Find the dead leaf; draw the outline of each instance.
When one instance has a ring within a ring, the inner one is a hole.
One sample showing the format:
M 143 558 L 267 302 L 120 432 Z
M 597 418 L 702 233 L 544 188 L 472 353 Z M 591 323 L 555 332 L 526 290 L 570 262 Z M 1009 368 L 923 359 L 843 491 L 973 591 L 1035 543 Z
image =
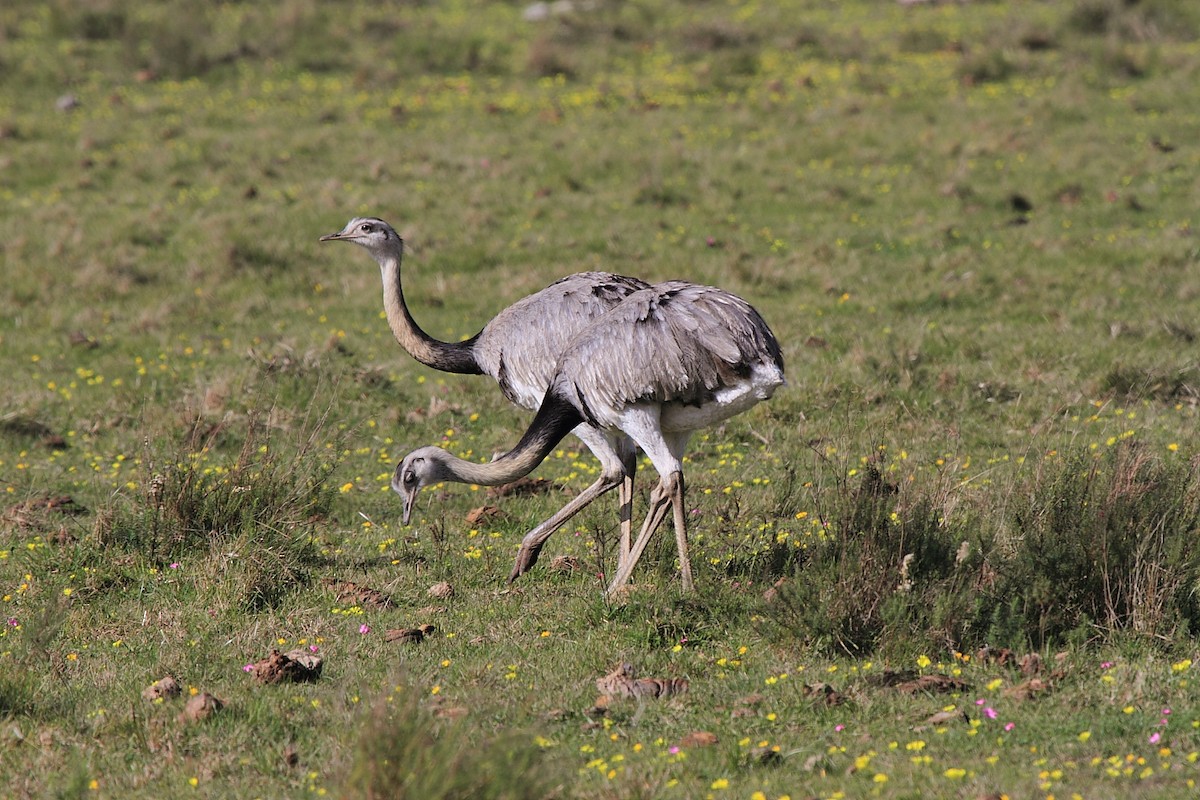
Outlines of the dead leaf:
M 465 521 L 471 525 L 478 525 L 480 522 L 487 521 L 503 516 L 501 509 L 495 506 L 486 505 L 474 508 L 466 514 Z
M 825 775 L 829 767 L 827 756 L 821 753 L 817 753 L 809 756 L 805 761 L 804 766 L 805 771 L 821 775 Z
M 938 711 L 926 719 L 925 723 L 931 725 L 944 725 L 953 722 L 969 722 L 967 715 L 960 710 L 955 710 L 951 711 Z
M 1052 685 L 1038 678 L 1032 678 L 1023 683 L 1006 688 L 1002 693 L 1007 697 L 1018 700 L 1031 700 L 1049 691 Z
M 88 513 L 88 509 L 77 503 L 68 495 L 44 496 L 23 501 L 10 506 L 4 512 L 2 520 L 5 524 L 17 528 L 31 528 L 44 529 L 55 526 L 57 522 L 51 522 L 51 516 L 56 515 L 76 516 Z
M 894 688 L 906 694 L 915 694 L 924 692 L 931 693 L 944 693 L 968 691 L 970 687 L 964 681 L 937 673 L 920 676 L 915 680 L 895 684 Z
M 686 749 L 691 748 L 712 746 L 718 743 L 718 738 L 714 733 L 707 731 L 695 731 L 682 737 L 679 742 L 680 747 Z
M 395 604 L 391 597 L 377 590 L 349 581 L 341 581 L 330 578 L 322 579 L 322 584 L 334 593 L 338 602 L 357 606 L 381 609 L 393 608 Z
M 456 412 L 461 408 L 456 404 L 454 404 L 438 396 L 434 395 L 430 397 L 427 413 L 429 417 L 435 417 L 447 412 Z
M 145 699 L 152 701 L 170 699 L 180 696 L 182 690 L 180 685 L 174 677 L 170 676 L 166 676 L 143 690 L 142 695 Z
M 419 643 L 436 632 L 436 627 L 430 624 L 425 624 L 415 628 L 395 629 L 386 631 L 384 635 L 385 641 L 390 642 L 413 643 Z
M 1035 652 L 1031 652 L 1022 657 L 1018 662 L 1020 670 L 1025 677 L 1031 677 L 1038 674 L 1042 671 L 1042 660 L 1040 655 Z
M 185 723 L 199 722 L 212 716 L 223 708 L 225 704 L 221 700 L 207 692 L 201 692 L 190 697 L 183 710 L 177 717 L 178 721 Z
M 884 669 L 881 673 L 868 675 L 865 680 L 869 685 L 885 687 L 894 687 L 898 685 L 916 680 L 918 676 L 918 672 L 911 670 L 903 670 L 897 671 L 889 669 Z
M 427 592 L 428 596 L 440 599 L 448 599 L 453 597 L 455 593 L 453 586 L 449 583 L 444 581 L 436 583 L 429 588 Z
M 573 572 L 582 570 L 582 565 L 578 559 L 569 555 L 560 555 L 553 558 L 549 565 L 550 571 L 569 572 Z
M 68 336 L 68 341 L 71 346 L 79 347 L 83 347 L 87 349 L 94 349 L 99 347 L 99 343 L 92 337 L 81 331 L 73 331 Z
M 801 691 L 804 696 L 818 701 L 829 707 L 839 706 L 845 702 L 845 697 L 827 684 L 822 683 L 818 683 L 811 686 L 802 684 Z
M 689 687 L 689 681 L 681 678 L 656 679 L 650 678 L 635 678 L 632 665 L 626 662 L 621 664 L 612 672 L 596 680 L 597 689 L 602 693 L 608 695 L 641 698 L 658 698 L 685 693 Z
M 469 709 L 462 706 L 448 706 L 439 708 L 434 713 L 435 717 L 446 719 L 459 719 L 469 715 Z

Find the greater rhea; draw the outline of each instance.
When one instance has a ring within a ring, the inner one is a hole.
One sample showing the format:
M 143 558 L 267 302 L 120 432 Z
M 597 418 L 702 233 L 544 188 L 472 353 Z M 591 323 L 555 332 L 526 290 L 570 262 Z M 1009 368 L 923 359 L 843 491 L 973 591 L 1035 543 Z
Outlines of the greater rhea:
M 757 311 L 741 298 L 720 289 L 673 280 L 638 291 L 574 336 L 563 351 L 536 416 L 514 449 L 488 463 L 472 463 L 431 445 L 410 452 L 396 468 L 391 485 L 403 498 L 406 518 L 421 487 L 445 481 L 497 486 L 529 474 L 567 433 L 586 423 L 614 437 L 628 436 L 647 454 L 661 478 L 651 494 L 648 514 L 628 554 L 622 553 L 608 593 L 626 584 L 651 535 L 663 521 L 668 507 L 672 508 L 683 589 L 693 589 L 687 542 L 682 458 L 691 433 L 735 415 L 770 397 L 785 382 L 782 353 L 774 335 Z M 552 530 L 525 536 L 510 581 L 531 564 Z
M 435 339 L 417 325 L 404 298 L 401 276 L 404 241 L 388 223 L 378 218 L 354 218 L 339 232 L 320 237 L 320 241 L 347 241 L 365 248 L 380 265 L 386 318 L 398 343 L 420 363 L 445 372 L 488 375 L 497 381 L 507 399 L 526 410 L 537 410 L 550 383 L 557 360 L 574 335 L 636 291 L 647 288 L 649 284 L 635 278 L 606 272 L 585 272 L 569 275 L 499 312 L 478 334 L 464 341 L 448 342 Z M 630 547 L 634 471 L 636 467 L 636 447 L 625 435 L 607 433 L 584 420 L 573 431 L 602 463 L 600 477 L 555 514 L 531 530 L 527 536 L 542 541 L 599 495 L 619 486 L 622 558 Z M 408 525 L 412 505 L 407 505 L 403 520 Z M 527 570 L 536 560 L 536 551 L 521 571 Z

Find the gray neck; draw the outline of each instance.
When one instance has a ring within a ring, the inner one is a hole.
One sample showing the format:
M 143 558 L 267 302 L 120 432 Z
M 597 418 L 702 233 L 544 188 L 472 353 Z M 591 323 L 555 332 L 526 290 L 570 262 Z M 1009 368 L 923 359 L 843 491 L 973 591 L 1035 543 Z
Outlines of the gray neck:
M 574 428 L 583 421 L 583 417 L 573 405 L 549 392 L 535 417 L 521 439 L 513 449 L 493 461 L 481 464 L 467 461 L 446 453 L 442 458 L 442 465 L 446 472 L 445 479 L 470 484 L 494 486 L 511 482 L 527 475 L 540 464 L 555 446 Z
M 398 343 L 420 363 L 441 371 L 465 374 L 481 374 L 482 370 L 475 358 L 473 348 L 475 337 L 464 342 L 453 343 L 437 340 L 430 336 L 417 325 L 405 302 L 401 282 L 401 263 L 403 244 L 398 251 L 378 258 L 383 285 L 384 308 L 389 325 Z

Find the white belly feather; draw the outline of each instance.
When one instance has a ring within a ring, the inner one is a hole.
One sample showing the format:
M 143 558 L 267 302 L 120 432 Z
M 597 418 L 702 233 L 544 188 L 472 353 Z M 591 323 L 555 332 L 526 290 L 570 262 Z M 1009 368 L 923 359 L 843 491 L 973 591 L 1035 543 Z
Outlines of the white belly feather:
M 775 390 L 786 382 L 782 373 L 775 365 L 760 365 L 754 367 L 748 379 L 717 390 L 713 400 L 700 406 L 667 403 L 663 406 L 660 419 L 662 430 L 670 432 L 692 431 L 710 426 L 743 412 L 763 400 L 770 398 Z

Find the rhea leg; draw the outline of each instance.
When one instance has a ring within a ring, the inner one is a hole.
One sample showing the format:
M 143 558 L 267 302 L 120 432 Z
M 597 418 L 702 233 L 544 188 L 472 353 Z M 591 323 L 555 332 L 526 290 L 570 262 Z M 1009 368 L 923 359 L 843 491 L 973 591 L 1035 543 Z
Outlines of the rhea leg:
M 551 517 L 534 528 L 524 537 L 508 582 L 510 583 L 535 565 L 545 542 L 564 524 L 590 503 L 602 494 L 614 488 L 620 487 L 624 495 L 626 481 L 631 479 L 624 475 L 603 474 L 598 480 L 570 501 Z
M 652 535 L 661 524 L 672 501 L 672 488 L 666 484 L 680 473 L 674 473 L 667 478 L 661 479 L 652 491 L 650 497 L 650 506 L 645 520 L 627 558 L 618 565 L 617 572 L 605 593 L 610 594 L 627 583 L 637 562 L 642 555 Z
M 631 548 L 633 502 L 634 494 L 634 479 L 637 463 L 637 453 L 636 448 L 627 439 L 625 451 L 621 454 L 624 470 L 619 496 L 619 505 L 620 535 L 618 557 L 618 568 L 628 559 Z
M 671 476 L 675 478 L 671 500 L 680 566 L 682 587 L 684 592 L 691 592 L 693 588 L 693 580 L 688 551 L 688 543 L 686 529 L 686 518 L 684 504 L 684 481 L 682 472 L 678 472 Z
M 579 426 L 573 431 L 588 447 L 601 462 L 601 477 L 551 517 L 527 533 L 523 540 L 509 579 L 509 584 L 535 565 L 547 539 L 572 517 L 602 494 L 616 487 L 620 488 L 621 560 L 627 555 L 632 522 L 633 481 L 636 468 L 636 446 L 626 436 L 609 436 L 594 426 L 584 424 Z

